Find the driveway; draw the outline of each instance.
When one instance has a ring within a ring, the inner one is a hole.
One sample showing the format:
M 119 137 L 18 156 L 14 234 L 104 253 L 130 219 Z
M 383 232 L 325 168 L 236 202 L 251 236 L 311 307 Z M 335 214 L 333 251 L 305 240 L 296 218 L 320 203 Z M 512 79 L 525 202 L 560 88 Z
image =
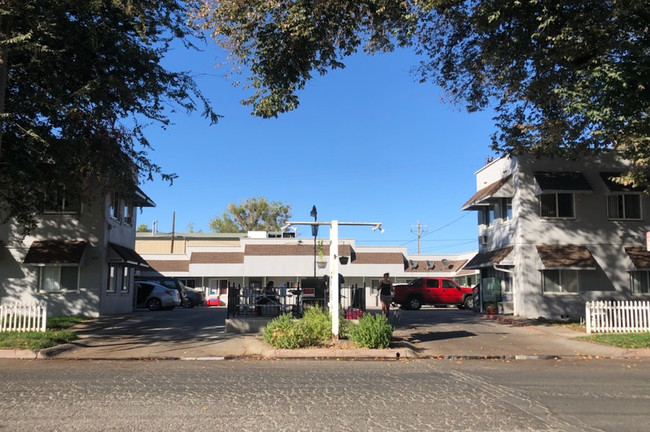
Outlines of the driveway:
M 172 311 L 149 312 L 145 310 L 121 317 L 104 317 L 77 332 L 82 337 L 66 349 L 53 353 L 56 358 L 85 359 L 200 358 L 262 356 L 273 350 L 265 344 L 259 335 L 225 333 L 226 308 L 205 307 L 189 309 L 177 308 Z M 417 311 L 401 311 L 401 318 L 394 331 L 395 347 L 409 348 L 420 358 L 535 358 L 583 356 L 588 357 L 619 357 L 643 355 L 650 356 L 650 350 L 629 351 L 575 340 L 583 334 L 556 326 L 542 325 L 524 326 L 507 324 L 488 319 L 474 312 L 449 308 L 423 308 Z

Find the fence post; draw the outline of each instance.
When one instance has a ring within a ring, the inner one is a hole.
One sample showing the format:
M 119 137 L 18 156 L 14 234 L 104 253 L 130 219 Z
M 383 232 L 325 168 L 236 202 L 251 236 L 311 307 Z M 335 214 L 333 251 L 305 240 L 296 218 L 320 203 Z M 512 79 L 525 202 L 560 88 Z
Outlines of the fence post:
M 585 312 L 586 328 L 586 332 L 587 334 L 591 333 L 591 301 L 590 303 L 589 301 L 585 303 Z

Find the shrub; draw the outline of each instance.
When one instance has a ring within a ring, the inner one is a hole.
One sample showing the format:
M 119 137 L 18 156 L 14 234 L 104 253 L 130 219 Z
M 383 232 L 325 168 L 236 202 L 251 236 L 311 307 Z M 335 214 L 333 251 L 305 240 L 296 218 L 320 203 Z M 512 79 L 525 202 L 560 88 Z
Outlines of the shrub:
M 377 348 L 385 348 L 389 347 L 391 341 L 393 328 L 389 323 L 387 318 L 380 314 L 375 315 L 366 313 L 359 320 L 358 325 L 351 325 L 349 332 L 349 338 L 356 347 Z
M 297 321 L 293 321 L 291 314 L 283 314 L 270 321 L 265 328 L 263 338 L 268 344 L 278 349 L 293 349 L 308 346 L 309 342 L 309 338 L 305 331 L 303 326 Z
M 332 321 L 330 315 L 319 306 L 315 306 L 306 309 L 300 323 L 305 327 L 305 331 L 311 339 L 311 345 L 317 345 L 323 342 L 330 340 L 332 334 L 331 330 L 332 326 Z

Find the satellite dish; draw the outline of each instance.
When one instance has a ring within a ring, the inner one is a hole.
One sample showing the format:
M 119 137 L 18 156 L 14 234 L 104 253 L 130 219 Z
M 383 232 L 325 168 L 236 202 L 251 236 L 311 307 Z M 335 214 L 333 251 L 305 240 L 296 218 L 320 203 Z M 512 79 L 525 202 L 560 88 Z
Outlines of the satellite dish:
M 427 260 L 426 263 L 427 269 L 429 269 L 429 270 L 434 268 L 435 266 L 435 262 L 434 262 Z
M 445 267 L 446 266 L 449 264 L 449 261 L 446 259 L 442 259 L 442 263 Z
M 418 267 L 418 263 L 416 261 L 410 260 L 409 261 L 409 266 L 414 269 L 416 269 Z

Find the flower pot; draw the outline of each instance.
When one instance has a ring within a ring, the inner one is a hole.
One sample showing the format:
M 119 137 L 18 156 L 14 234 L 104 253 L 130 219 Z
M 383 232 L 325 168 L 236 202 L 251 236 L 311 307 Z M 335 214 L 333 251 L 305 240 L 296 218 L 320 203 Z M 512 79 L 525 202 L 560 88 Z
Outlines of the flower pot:
M 347 256 L 340 256 L 339 259 L 340 264 L 345 265 L 348 263 L 349 257 Z
M 327 261 L 317 261 L 316 263 L 318 268 L 323 269 L 326 267 L 327 263 Z

